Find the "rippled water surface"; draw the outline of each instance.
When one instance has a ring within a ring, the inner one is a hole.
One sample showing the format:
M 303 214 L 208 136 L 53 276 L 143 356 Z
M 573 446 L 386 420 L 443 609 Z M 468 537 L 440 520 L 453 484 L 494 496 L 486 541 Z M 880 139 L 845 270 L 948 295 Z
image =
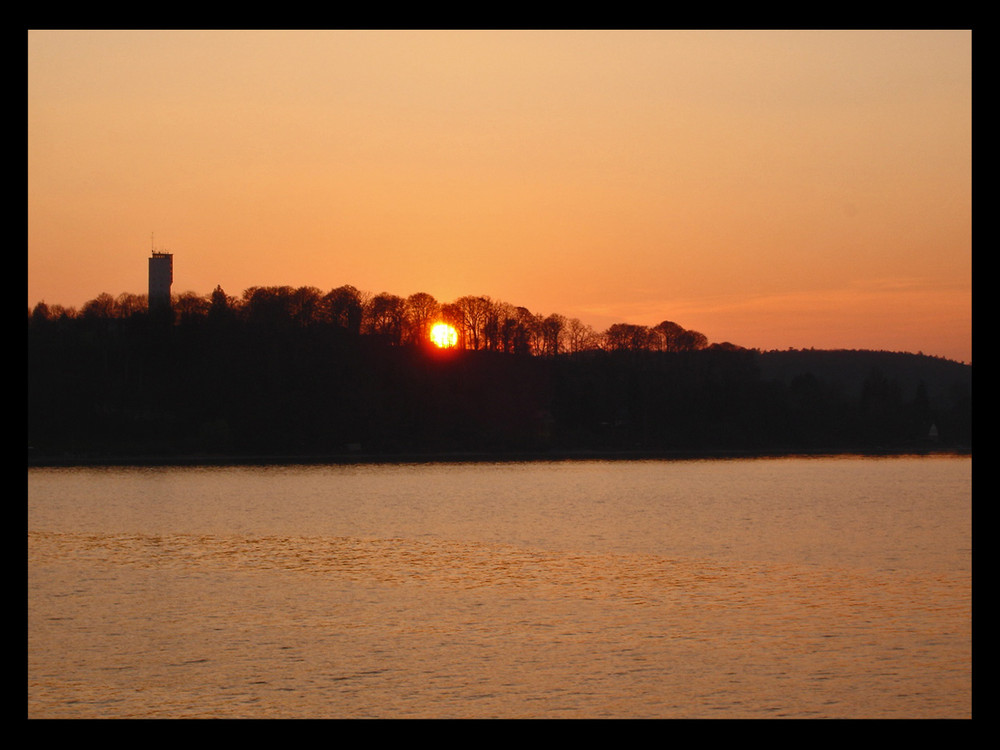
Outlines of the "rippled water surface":
M 540 718 L 971 717 L 971 457 L 910 457 L 257 467 L 28 469 L 28 717 L 536 717 Z

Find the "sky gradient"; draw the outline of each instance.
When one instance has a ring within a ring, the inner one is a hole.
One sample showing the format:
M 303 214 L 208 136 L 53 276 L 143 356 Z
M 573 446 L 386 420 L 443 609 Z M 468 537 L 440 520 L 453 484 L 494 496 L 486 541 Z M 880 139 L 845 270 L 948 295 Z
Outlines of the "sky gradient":
M 443 303 L 469 293 L 583 320 L 600 331 L 616 321 L 652 325 L 667 319 L 721 341 L 762 349 L 835 348 L 911 351 L 971 362 L 972 34 L 964 31 L 160 31 L 28 31 L 28 301 L 77 307 L 101 293 L 146 292 L 146 261 L 152 248 L 174 252 L 174 291 L 208 295 L 218 284 L 233 297 L 252 285 L 315 286 L 325 291 L 347 283 L 372 293 L 430 293 Z

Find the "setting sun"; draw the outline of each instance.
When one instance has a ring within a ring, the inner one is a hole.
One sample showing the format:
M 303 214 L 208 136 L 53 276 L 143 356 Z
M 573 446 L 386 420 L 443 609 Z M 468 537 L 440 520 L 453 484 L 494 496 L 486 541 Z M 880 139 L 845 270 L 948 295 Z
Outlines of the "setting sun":
M 430 333 L 430 339 L 433 344 L 441 348 L 447 348 L 454 347 L 457 343 L 458 338 L 456 329 L 452 326 L 443 322 L 439 322 L 432 327 Z

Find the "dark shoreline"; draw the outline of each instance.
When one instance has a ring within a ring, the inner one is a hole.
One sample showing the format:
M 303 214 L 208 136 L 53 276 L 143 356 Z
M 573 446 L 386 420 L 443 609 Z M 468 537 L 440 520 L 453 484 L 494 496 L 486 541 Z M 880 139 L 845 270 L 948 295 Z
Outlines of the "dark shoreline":
M 256 466 L 409 464 L 420 463 L 499 463 L 577 461 L 623 461 L 656 460 L 671 461 L 725 459 L 836 457 L 971 456 L 972 449 L 938 447 L 865 448 L 847 449 L 762 451 L 748 450 L 647 451 L 640 450 L 624 451 L 593 450 L 518 452 L 489 452 L 369 453 L 286 455 L 250 455 L 116 456 L 28 456 L 28 468 L 63 467 L 164 466 L 214 466 L 247 465 Z

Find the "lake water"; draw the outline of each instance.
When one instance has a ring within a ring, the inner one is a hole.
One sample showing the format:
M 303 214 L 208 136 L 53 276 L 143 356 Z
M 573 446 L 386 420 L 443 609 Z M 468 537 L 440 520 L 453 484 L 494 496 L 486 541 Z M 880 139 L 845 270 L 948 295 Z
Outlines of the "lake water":
M 28 716 L 32 718 L 221 717 L 274 718 L 970 718 L 972 713 L 971 456 L 877 458 L 845 457 L 668 461 L 609 461 L 262 467 L 32 468 L 28 470 Z

